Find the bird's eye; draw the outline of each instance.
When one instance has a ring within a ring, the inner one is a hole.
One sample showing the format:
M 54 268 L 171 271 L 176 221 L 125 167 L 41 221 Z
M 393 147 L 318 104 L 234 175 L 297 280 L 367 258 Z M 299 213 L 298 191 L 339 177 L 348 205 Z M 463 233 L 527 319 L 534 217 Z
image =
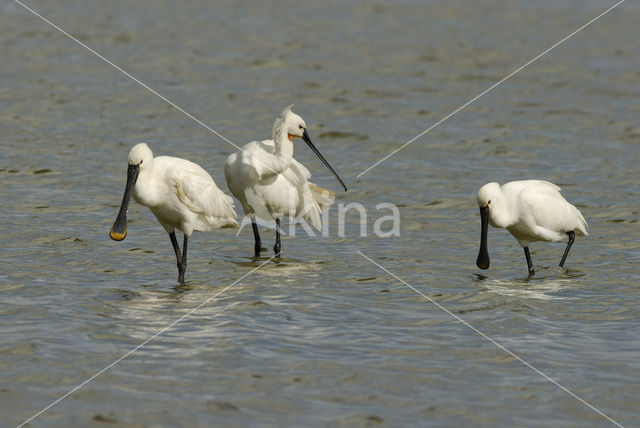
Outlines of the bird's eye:
M 299 129 L 304 129 L 304 126 L 303 125 L 299 125 Z

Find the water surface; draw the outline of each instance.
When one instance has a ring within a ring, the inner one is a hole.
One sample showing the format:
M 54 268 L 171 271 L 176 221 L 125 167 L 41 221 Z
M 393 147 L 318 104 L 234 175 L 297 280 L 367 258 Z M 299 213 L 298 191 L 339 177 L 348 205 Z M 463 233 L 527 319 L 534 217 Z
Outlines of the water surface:
M 345 237 L 337 236 L 337 209 L 331 212 L 328 237 L 284 237 L 285 260 L 269 264 L 229 288 L 181 322 L 35 419 L 31 426 L 274 426 L 605 426 L 611 423 L 356 253 L 361 251 L 621 424 L 637 426 L 640 389 L 639 267 L 640 90 L 638 5 L 627 2 L 362 177 L 356 175 L 613 4 L 605 1 L 516 2 L 280 2 L 268 9 L 259 2 L 35 2 L 30 6 L 236 143 L 268 138 L 273 120 L 289 103 L 306 119 L 312 139 L 349 185 L 349 193 L 338 193 L 337 203 L 360 202 L 368 208 L 368 237 L 362 237 L 356 212 L 348 214 Z M 14 3 L 1 5 L 2 104 L 0 249 L 0 419 L 3 426 L 16 426 L 260 264 L 252 258 L 251 230 L 195 234 L 190 242 L 187 283 L 179 286 L 169 239 L 147 209 L 132 203 L 128 239 L 118 243 L 107 238 L 124 190 L 127 149 L 146 141 L 155 153 L 189 158 L 205 167 L 225 191 L 222 164 L 234 148 Z M 482 183 L 540 177 L 557 183 L 588 219 L 590 236 L 576 241 L 564 270 L 557 266 L 564 244 L 532 244 L 536 275 L 527 279 L 523 251 L 505 230 L 489 230 L 491 270 L 479 271 L 474 264 L 480 236 L 475 194 Z M 394 202 L 401 212 L 401 237 L 371 237 L 377 203 Z M 339 191 L 339 186 L 305 146 L 296 145 L 296 157 L 309 167 L 317 184 Z M 272 232 L 264 230 L 263 242 L 272 247 Z

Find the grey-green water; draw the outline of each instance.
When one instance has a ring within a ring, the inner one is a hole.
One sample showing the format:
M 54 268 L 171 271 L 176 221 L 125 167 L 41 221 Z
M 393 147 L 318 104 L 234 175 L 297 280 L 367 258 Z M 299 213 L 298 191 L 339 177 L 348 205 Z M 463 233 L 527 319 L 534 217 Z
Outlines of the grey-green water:
M 357 254 L 361 251 L 624 426 L 640 425 L 639 231 L 640 91 L 639 6 L 628 1 L 359 179 L 357 174 L 612 5 L 613 1 L 508 2 L 279 2 L 268 7 L 260 2 L 31 2 L 27 4 L 236 143 L 269 137 L 272 122 L 284 106 L 295 103 L 317 145 L 351 187 L 336 202 L 360 202 L 368 208 L 368 237 L 359 237 L 360 225 L 354 211 L 347 216 L 346 237 L 337 237 L 337 211 L 332 211 L 329 237 L 284 237 L 285 261 L 267 264 L 33 420 L 30 426 L 410 426 L 614 426 L 606 419 Z M 254 268 L 250 229 L 193 235 L 186 284 L 177 285 L 175 262 L 168 237 L 147 209 L 132 203 L 128 239 L 117 244 L 107 237 L 123 192 L 128 147 L 145 140 L 157 154 L 185 157 L 203 165 L 225 191 L 222 164 L 234 148 L 10 0 L 0 6 L 1 91 L 0 214 L 0 425 L 16 426 Z M 523 251 L 505 230 L 489 230 L 492 268 L 481 272 L 474 266 L 480 229 L 474 193 L 485 182 L 539 177 L 561 184 L 565 196 L 582 210 L 590 225 L 590 237 L 576 240 L 565 270 L 557 267 L 563 244 L 532 244 L 536 276 L 527 280 Z M 381 202 L 397 203 L 401 214 L 401 237 L 381 238 L 370 235 Z M 312 170 L 315 182 L 338 191 L 338 185 L 306 147 L 297 145 L 295 156 Z M 274 236 L 265 230 L 264 243 L 271 248 Z

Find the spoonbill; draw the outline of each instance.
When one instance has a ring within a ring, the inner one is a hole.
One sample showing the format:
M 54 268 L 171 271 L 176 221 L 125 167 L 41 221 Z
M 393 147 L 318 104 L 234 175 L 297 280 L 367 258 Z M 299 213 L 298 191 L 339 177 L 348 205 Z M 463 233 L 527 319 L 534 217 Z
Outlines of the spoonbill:
M 495 182 L 486 184 L 479 190 L 477 198 L 481 217 L 481 237 L 480 248 L 476 263 L 479 268 L 485 269 L 489 268 L 490 261 L 487 246 L 488 223 L 497 228 L 506 228 L 518 241 L 524 250 L 530 276 L 535 274 L 528 246 L 530 242 L 543 241 L 561 241 L 568 234 L 568 242 L 561 260 L 558 266 L 563 267 L 568 254 L 576 236 L 587 236 L 587 223 L 578 209 L 567 201 L 560 193 L 560 188 L 554 184 L 547 181 L 534 180 L 510 181 L 502 186 Z
M 227 159 L 225 165 L 225 177 L 230 191 L 242 204 L 246 216 L 250 216 L 255 240 L 254 257 L 259 257 L 261 250 L 261 240 L 256 222 L 256 217 L 268 221 L 276 221 L 276 241 L 273 249 L 276 255 L 281 255 L 280 226 L 281 219 L 286 215 L 293 218 L 301 218 L 317 229 L 321 229 L 321 212 L 334 201 L 334 193 L 308 181 L 311 175 L 307 168 L 293 158 L 293 138 L 301 138 L 305 142 L 331 172 L 346 191 L 347 187 L 312 142 L 308 134 L 305 122 L 301 117 L 291 111 L 291 105 L 282 111 L 281 116 L 276 119 L 272 131 L 272 140 L 256 141 L 247 144 L 239 152 L 231 154 Z
M 110 232 L 110 237 L 119 242 L 127 236 L 127 221 L 126 216 L 128 204 L 131 196 L 140 204 L 148 207 L 169 235 L 175 252 L 179 274 L 178 281 L 182 283 L 187 265 L 187 242 L 193 231 L 208 231 L 216 228 L 237 227 L 236 214 L 233 208 L 233 200 L 218 188 L 210 175 L 199 165 L 184 159 L 165 156 L 154 157 L 149 147 L 144 142 L 133 146 L 128 155 L 128 167 L 126 187 L 119 212 Z M 184 236 L 182 254 L 176 238 L 175 229 L 181 230 Z

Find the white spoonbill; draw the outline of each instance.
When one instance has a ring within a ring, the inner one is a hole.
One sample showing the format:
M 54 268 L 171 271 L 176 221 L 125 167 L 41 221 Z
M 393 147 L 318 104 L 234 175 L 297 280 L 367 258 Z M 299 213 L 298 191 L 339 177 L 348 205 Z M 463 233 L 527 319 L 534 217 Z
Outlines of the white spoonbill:
M 255 241 L 254 256 L 259 257 L 261 249 L 261 241 L 256 222 L 256 217 L 269 221 L 276 221 L 276 241 L 273 249 L 276 255 L 281 254 L 280 229 L 280 221 L 286 215 L 293 218 L 301 218 L 317 229 L 321 229 L 321 211 L 334 201 L 334 193 L 307 181 L 311 175 L 307 169 L 293 158 L 293 139 L 297 137 L 302 138 L 347 191 L 346 185 L 313 144 L 307 132 L 305 121 L 291 110 L 291 106 L 284 109 L 280 117 L 275 120 L 272 132 L 273 140 L 255 141 L 244 146 L 241 151 L 230 155 L 225 164 L 225 176 L 230 191 L 242 204 L 245 215 L 251 217 Z
M 477 200 L 480 209 L 481 219 L 481 242 L 476 264 L 480 269 L 488 269 L 490 262 L 487 246 L 488 223 L 497 228 L 506 228 L 517 240 L 524 249 L 530 276 L 535 274 L 528 246 L 530 242 L 543 241 L 561 241 L 568 234 L 568 243 L 558 266 L 563 266 L 576 235 L 587 236 L 587 223 L 578 209 L 564 199 L 560 193 L 560 188 L 554 184 L 546 181 L 534 180 L 510 181 L 502 186 L 495 182 L 486 184 L 479 190 Z
M 117 241 L 123 240 L 127 234 L 126 212 L 131 195 L 140 204 L 148 207 L 169 235 L 175 252 L 179 272 L 178 281 L 183 283 L 187 262 L 187 242 L 193 231 L 208 231 L 216 228 L 237 227 L 236 214 L 233 208 L 233 200 L 218 188 L 210 175 L 198 165 L 185 159 L 165 156 L 154 157 L 149 147 L 144 143 L 139 143 L 131 149 L 128 156 L 128 169 L 126 186 L 121 206 L 116 219 L 110 231 L 110 237 Z M 182 254 L 175 236 L 175 229 L 181 230 L 184 235 Z

